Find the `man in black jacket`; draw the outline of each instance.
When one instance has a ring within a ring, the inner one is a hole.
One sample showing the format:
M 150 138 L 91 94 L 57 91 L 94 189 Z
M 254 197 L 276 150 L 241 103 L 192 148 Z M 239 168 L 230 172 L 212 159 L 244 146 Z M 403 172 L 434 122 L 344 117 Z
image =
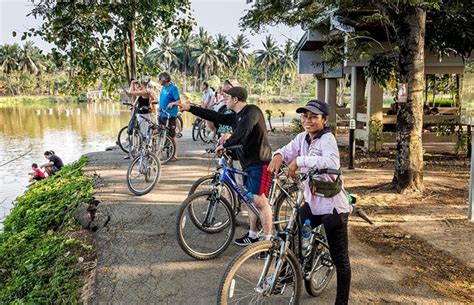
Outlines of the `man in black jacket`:
M 226 102 L 227 109 L 235 111 L 232 113 L 224 114 L 210 110 L 188 105 L 182 103 L 178 103 L 182 111 L 187 111 L 206 120 L 216 123 L 231 126 L 233 130 L 233 134 L 227 140 L 223 145 L 219 145 L 216 149 L 216 153 L 221 152 L 224 148 L 236 145 L 242 145 L 242 150 L 235 151 L 243 169 L 248 175 L 244 177 L 244 184 L 247 190 L 253 194 L 253 201 L 259 210 L 264 233 L 266 240 L 270 239 L 272 228 L 272 212 L 267 199 L 271 181 L 271 177 L 267 170 L 267 166 L 271 159 L 271 149 L 267 134 L 264 116 L 262 112 L 257 106 L 247 104 L 247 92 L 245 88 L 241 87 L 233 87 L 225 91 L 224 97 Z M 235 240 L 236 245 L 245 246 L 254 242 L 258 241 L 257 234 L 257 217 L 249 211 L 250 231 L 244 236 Z

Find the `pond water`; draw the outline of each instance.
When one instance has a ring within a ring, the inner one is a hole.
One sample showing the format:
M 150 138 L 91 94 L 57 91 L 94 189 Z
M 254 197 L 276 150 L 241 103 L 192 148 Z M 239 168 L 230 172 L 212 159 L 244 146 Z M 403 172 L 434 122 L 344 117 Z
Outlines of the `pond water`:
M 48 105 L 28 105 L 0 106 L 0 167 L 2 174 L 0 178 L 0 221 L 9 211 L 15 198 L 24 192 L 28 184 L 28 174 L 31 170 L 31 164 L 36 162 L 39 166 L 47 161 L 42 154 L 47 150 L 53 150 L 66 163 L 76 160 L 83 154 L 94 151 L 102 151 L 106 148 L 115 145 L 117 134 L 121 127 L 125 126 L 129 119 L 129 109 L 117 103 L 104 103 L 85 104 L 63 103 Z M 296 105 L 288 104 L 260 104 L 261 110 L 272 109 L 275 124 L 280 126 L 279 109 L 286 113 L 285 125 L 289 123 L 290 117 L 295 115 Z M 184 117 L 185 127 L 190 127 L 195 118 L 187 112 Z

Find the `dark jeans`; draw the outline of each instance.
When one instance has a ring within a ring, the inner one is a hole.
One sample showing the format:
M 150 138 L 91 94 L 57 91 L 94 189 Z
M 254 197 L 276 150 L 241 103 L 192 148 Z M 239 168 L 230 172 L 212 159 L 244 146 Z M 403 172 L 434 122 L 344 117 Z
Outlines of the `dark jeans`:
M 348 233 L 347 229 L 348 219 L 348 213 L 344 213 L 338 214 L 335 208 L 333 214 L 317 215 L 312 214 L 308 202 L 300 209 L 300 218 L 302 225 L 306 219 L 310 219 L 313 228 L 323 223 L 328 241 L 330 254 L 333 262 L 336 268 L 337 280 L 337 292 L 335 304 L 348 304 L 349 294 L 350 290 L 351 272 L 348 250 Z

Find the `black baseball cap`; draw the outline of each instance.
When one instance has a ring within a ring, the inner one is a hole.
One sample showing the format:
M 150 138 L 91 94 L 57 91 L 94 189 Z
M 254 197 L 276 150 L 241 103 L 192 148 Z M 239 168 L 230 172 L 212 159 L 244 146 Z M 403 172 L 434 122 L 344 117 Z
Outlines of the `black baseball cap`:
M 224 91 L 226 93 L 232 96 L 233 97 L 237 97 L 239 100 L 246 101 L 248 96 L 247 91 L 245 88 L 236 86 Z
M 296 112 L 298 113 L 302 113 L 306 111 L 309 111 L 316 114 L 320 114 L 324 115 L 329 116 L 330 113 L 328 104 L 322 101 L 318 100 L 315 99 L 308 102 L 305 106 L 297 108 Z

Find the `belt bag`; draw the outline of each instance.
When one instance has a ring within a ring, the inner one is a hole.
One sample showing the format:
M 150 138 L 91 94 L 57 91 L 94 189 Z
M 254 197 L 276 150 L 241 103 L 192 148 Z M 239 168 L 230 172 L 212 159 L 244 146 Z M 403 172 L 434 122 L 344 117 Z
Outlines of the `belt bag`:
M 334 182 L 330 182 L 318 180 L 315 179 L 314 176 L 310 176 L 309 184 L 311 189 L 311 192 L 313 196 L 318 196 L 328 198 L 334 197 L 340 193 L 343 185 L 342 180 L 339 174 Z

